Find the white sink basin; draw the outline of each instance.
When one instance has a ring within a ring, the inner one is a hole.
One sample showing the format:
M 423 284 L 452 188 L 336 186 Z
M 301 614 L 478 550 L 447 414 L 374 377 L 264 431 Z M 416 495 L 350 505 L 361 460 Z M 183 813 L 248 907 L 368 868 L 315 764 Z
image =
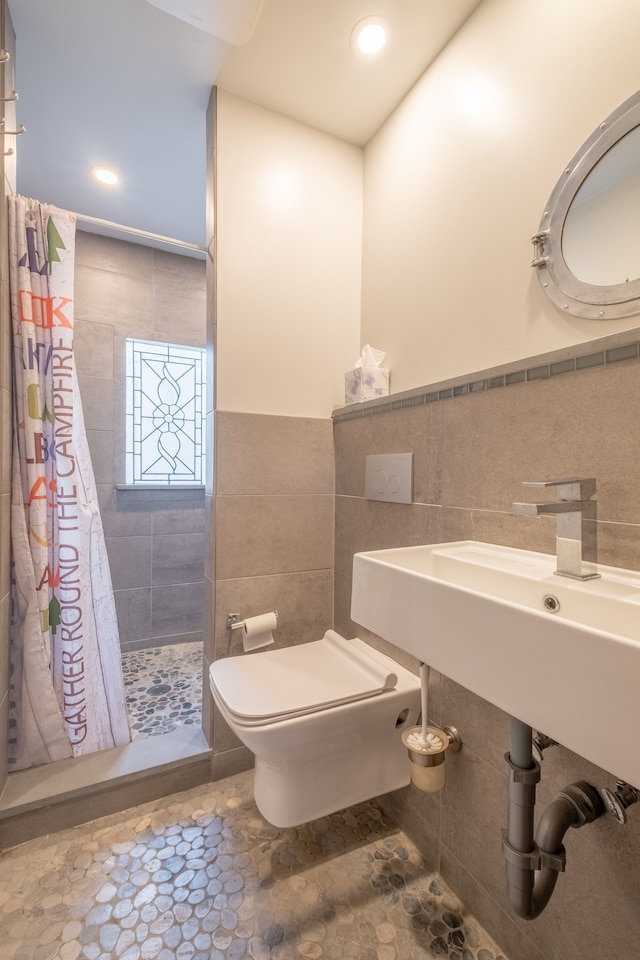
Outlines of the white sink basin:
M 599 579 L 581 582 L 554 575 L 556 557 L 482 542 L 463 541 L 357 553 L 353 563 L 352 619 L 512 715 L 632 785 L 640 787 L 640 572 L 598 565 Z M 544 606 L 548 595 L 560 603 L 555 613 Z

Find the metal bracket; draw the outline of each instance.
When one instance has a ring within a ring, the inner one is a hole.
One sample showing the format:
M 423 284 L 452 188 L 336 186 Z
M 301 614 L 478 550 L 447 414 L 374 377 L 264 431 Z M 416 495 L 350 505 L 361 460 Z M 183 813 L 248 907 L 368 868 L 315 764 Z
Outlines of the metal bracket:
M 449 749 L 453 752 L 457 752 L 461 750 L 463 744 L 461 736 L 456 727 L 449 725 L 442 727 L 443 732 L 447 735 L 449 742 Z
M 532 746 L 534 759 L 540 763 L 543 758 L 543 754 L 545 750 L 551 747 L 560 745 L 548 735 L 538 732 L 538 734 L 533 740 Z M 559 609 L 559 603 L 555 597 L 548 595 L 543 600 L 546 609 L 555 612 Z
M 502 849 L 503 855 L 507 861 L 520 868 L 531 870 L 550 869 L 560 872 L 564 872 L 566 865 L 566 852 L 563 845 L 554 853 L 542 850 L 536 846 L 529 852 L 522 852 L 517 850 L 508 842 L 506 830 L 502 830 Z
M 640 800 L 640 791 L 632 787 L 624 781 L 618 779 L 616 782 L 616 788 L 615 792 L 606 787 L 601 789 L 600 793 L 604 802 L 606 809 L 619 823 L 623 825 L 627 823 L 627 808 Z
M 531 241 L 534 247 L 534 257 L 531 262 L 531 267 L 537 267 L 546 266 L 549 260 L 549 256 L 545 252 L 546 246 L 549 236 L 549 230 L 545 230 L 537 233 L 532 236 Z

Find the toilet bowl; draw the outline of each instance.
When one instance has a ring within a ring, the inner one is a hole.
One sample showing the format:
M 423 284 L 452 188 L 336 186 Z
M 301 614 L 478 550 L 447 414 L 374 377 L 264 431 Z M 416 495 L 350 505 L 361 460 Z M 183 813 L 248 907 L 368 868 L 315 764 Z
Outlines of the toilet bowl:
M 254 796 L 259 810 L 268 821 L 278 827 L 292 827 L 409 784 L 410 772 L 400 734 L 406 727 L 416 723 L 420 710 L 420 679 L 358 639 L 347 640 L 330 629 L 321 640 L 277 650 L 217 660 L 210 668 L 210 688 L 217 707 L 234 734 L 255 754 Z

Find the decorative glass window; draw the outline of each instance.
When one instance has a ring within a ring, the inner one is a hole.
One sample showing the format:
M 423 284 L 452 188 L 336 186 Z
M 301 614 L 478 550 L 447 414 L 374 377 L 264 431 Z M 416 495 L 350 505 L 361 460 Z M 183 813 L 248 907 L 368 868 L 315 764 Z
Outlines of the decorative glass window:
M 126 480 L 127 484 L 190 485 L 204 483 L 205 455 L 205 349 L 131 339 L 126 340 L 126 384 L 127 388 L 126 433 Z

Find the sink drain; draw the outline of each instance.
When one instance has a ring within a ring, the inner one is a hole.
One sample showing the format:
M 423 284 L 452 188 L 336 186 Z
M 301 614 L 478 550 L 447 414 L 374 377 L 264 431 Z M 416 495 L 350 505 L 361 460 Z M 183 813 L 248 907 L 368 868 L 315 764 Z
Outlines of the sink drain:
M 560 608 L 560 603 L 558 599 L 553 595 L 548 594 L 543 597 L 543 604 L 546 610 L 553 612 L 558 612 Z

